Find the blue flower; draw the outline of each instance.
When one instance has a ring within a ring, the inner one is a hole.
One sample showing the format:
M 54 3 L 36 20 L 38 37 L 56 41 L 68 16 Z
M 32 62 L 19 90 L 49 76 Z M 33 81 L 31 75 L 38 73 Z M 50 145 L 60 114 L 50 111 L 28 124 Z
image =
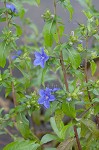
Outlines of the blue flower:
M 41 52 L 36 52 L 34 53 L 36 58 L 34 61 L 34 65 L 36 66 L 40 65 L 43 69 L 45 65 L 45 62 L 49 59 L 49 55 L 48 57 L 44 51 L 44 48 L 41 48 Z
M 12 12 L 17 13 L 16 7 L 12 4 L 6 4 L 6 8 L 10 9 Z
M 53 91 L 51 92 L 55 92 L 61 89 L 59 88 L 55 88 L 51 90 Z
M 13 60 L 17 58 L 17 57 L 18 56 L 14 55 L 12 56 L 11 57 L 12 61 Z
M 16 54 L 19 56 L 23 53 L 22 52 L 21 50 L 18 50 Z
M 46 89 L 42 90 L 42 88 L 39 92 L 40 98 L 38 99 L 38 103 L 41 104 L 42 104 L 47 108 L 51 107 L 50 106 L 50 102 L 55 100 L 55 96 L 53 95 L 52 95 L 51 91 L 52 93 L 52 89 L 46 87 Z
M 17 58 L 19 57 L 17 56 L 19 56 L 23 53 L 21 52 L 23 51 L 19 50 L 15 53 L 16 54 L 11 57 L 12 59 L 13 60 Z

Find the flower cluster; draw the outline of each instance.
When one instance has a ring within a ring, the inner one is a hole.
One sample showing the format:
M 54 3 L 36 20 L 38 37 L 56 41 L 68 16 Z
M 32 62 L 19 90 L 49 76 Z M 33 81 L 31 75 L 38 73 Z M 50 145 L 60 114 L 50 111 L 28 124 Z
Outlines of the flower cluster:
M 35 58 L 34 62 L 34 65 L 36 66 L 40 65 L 43 69 L 45 66 L 46 61 L 49 59 L 49 55 L 48 57 L 44 51 L 44 48 L 41 48 L 41 52 L 36 52 L 34 53 L 35 55 L 36 60 Z
M 6 8 L 11 10 L 13 13 L 17 13 L 17 11 L 16 7 L 12 4 L 6 4 Z
M 22 53 L 22 52 L 23 51 L 19 50 L 15 53 L 16 54 L 11 57 L 12 59 L 13 60 L 19 57 Z
M 50 102 L 55 100 L 55 96 L 53 95 L 52 94 L 52 93 L 57 91 L 58 90 L 60 89 L 58 88 L 51 89 L 46 87 L 47 88 L 43 90 L 42 88 L 39 92 L 40 98 L 38 99 L 38 103 L 41 104 L 42 104 L 47 108 L 51 107 L 50 106 Z

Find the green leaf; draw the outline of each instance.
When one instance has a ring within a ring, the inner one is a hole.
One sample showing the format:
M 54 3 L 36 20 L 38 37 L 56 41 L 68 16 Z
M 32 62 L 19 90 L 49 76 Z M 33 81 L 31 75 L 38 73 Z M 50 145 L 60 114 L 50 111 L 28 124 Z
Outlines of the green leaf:
M 95 89 L 93 89 L 93 93 L 98 96 L 99 94 L 99 88 Z
M 47 134 L 43 136 L 41 140 L 41 144 L 44 144 L 54 140 L 58 140 L 59 142 L 59 138 L 55 135 Z
M 38 6 L 40 4 L 40 0 L 27 0 L 29 1 L 25 0 L 22 0 L 23 3 L 26 3 L 32 5 Z
M 56 42 L 57 43 L 59 43 L 59 35 L 61 38 L 64 32 L 64 26 L 62 25 L 60 26 L 58 26 L 58 34 L 57 32 L 53 33 L 55 34 L 53 35 Z
M 40 145 L 32 141 L 26 140 L 18 140 L 16 141 L 11 143 L 6 146 L 5 146 L 3 150 L 37 150 L 37 149 Z
M 99 104 L 95 106 L 94 107 L 94 112 L 96 116 L 99 112 Z
M 71 150 L 76 141 L 75 138 L 70 138 L 61 143 L 59 145 L 57 148 L 57 150 Z
M 94 102 L 99 102 L 99 98 L 95 98 L 91 101 Z
M 89 8 L 86 2 L 86 0 L 75 0 L 78 1 L 80 4 L 81 5 L 84 7 L 88 9 Z
M 66 102 L 62 104 L 62 109 L 65 114 L 70 117 L 75 118 L 76 116 L 76 111 L 74 107 L 72 106 L 71 105 L 69 102 Z
M 2 17 L 4 18 L 0 17 L 0 22 L 5 22 L 6 21 L 6 17 Z
M 91 70 L 92 76 L 95 74 L 97 67 L 96 63 L 92 60 L 90 63 L 91 65 Z
M 94 34 L 96 35 L 92 35 L 98 40 L 99 40 L 99 35 L 98 34 Z
M 55 119 L 56 118 L 52 117 L 50 119 L 51 126 L 52 128 L 59 138 L 61 138 L 61 136 L 56 124 Z
M 95 123 L 96 122 L 91 121 L 93 120 L 86 119 L 82 119 L 81 121 L 87 128 L 93 135 L 94 137 L 99 138 L 99 131 Z M 83 130 L 84 130 L 84 129 L 83 128 Z
M 5 48 L 3 44 L 1 42 L 0 45 L 0 65 L 3 69 L 5 67 L 6 61 L 5 52 Z
M 69 11 L 70 15 L 70 19 L 71 21 L 73 16 L 74 10 L 71 4 L 70 0 L 60 0 L 61 3 L 63 7 L 67 9 Z
M 53 103 L 52 103 L 50 108 L 46 110 L 45 114 L 44 118 L 45 116 L 45 121 L 48 121 L 50 117 L 55 111 L 57 108 L 58 102 L 57 101 L 53 101 Z
M 40 120 L 41 122 L 40 118 L 41 120 L 40 115 L 40 110 L 36 110 L 32 112 L 32 118 L 36 124 L 36 125 L 40 125 Z
M 24 112 L 17 114 L 16 120 L 17 124 L 17 127 L 21 134 L 25 139 L 27 139 L 36 140 L 34 141 L 38 140 L 36 136 L 34 135 L 33 134 L 30 129 L 29 124 L 29 122 L 26 117 L 25 114 L 22 113 Z
M 80 66 L 81 61 L 81 57 L 79 53 L 76 51 L 72 49 L 69 50 L 68 48 L 69 55 L 68 53 L 69 57 L 69 59 L 73 68 L 76 69 Z
M 16 28 L 16 32 L 17 36 L 21 36 L 22 34 L 22 28 L 18 25 L 15 24 Z
M 53 42 L 53 36 L 56 30 L 56 24 L 53 18 L 51 21 L 46 22 L 46 24 L 44 26 L 43 30 L 43 34 L 44 38 L 45 46 L 50 47 L 52 46 Z
M 85 10 L 87 11 L 84 10 L 83 12 L 88 19 L 91 19 L 92 17 L 92 15 L 89 11 Z
M 61 109 L 57 109 L 55 112 L 55 120 L 57 124 L 58 129 L 61 130 L 61 129 L 64 125 L 62 120 L 64 116 L 64 114 L 62 110 Z
M 61 138 L 64 139 L 65 139 L 71 136 L 72 137 L 74 137 L 74 133 L 73 126 L 72 122 L 68 123 L 67 125 L 63 126 L 63 127 L 60 132 L 61 134 Z

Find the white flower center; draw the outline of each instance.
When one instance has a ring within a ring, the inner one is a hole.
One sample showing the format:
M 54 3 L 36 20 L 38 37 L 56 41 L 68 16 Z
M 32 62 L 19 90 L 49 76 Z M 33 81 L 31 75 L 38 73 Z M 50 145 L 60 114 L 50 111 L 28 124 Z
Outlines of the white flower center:
M 49 97 L 47 96 L 45 97 L 46 101 Z
M 44 56 L 41 56 L 41 60 L 45 59 L 44 58 Z

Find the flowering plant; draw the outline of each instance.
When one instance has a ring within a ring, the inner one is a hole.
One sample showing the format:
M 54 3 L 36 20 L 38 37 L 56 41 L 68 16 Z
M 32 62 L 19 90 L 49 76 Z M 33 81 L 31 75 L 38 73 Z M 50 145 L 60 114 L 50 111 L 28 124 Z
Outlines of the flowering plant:
M 16 0 L 1 0 L 2 8 L 0 8 L 0 24 L 5 23 L 0 34 L 0 67 L 4 69 L 0 73 L 0 87 L 1 91 L 5 90 L 5 99 L 12 97 L 13 101 L 12 107 L 7 113 L 4 108 L 0 108 L 0 134 L 7 134 L 11 137 L 13 141 L 4 146 L 3 150 L 22 150 L 20 149 L 28 150 L 80 150 L 99 150 L 99 74 L 97 64 L 99 60 L 99 12 L 94 6 L 90 0 L 76 0 L 85 7 L 83 11 L 86 18 L 86 24 L 78 23 L 76 29 L 68 34 L 65 34 L 65 25 L 60 16 L 57 15 L 57 6 L 59 5 L 70 13 L 70 21 L 72 21 L 74 10 L 70 0 L 53 0 L 52 3 L 54 7 L 53 14 L 49 9 L 45 11 L 41 18 L 44 20 L 44 26 L 41 34 L 39 32 L 36 26 L 30 19 L 25 17 L 26 11 L 24 7 L 24 3 L 36 6 L 40 6 L 40 0 Z M 9 129 L 13 129 L 17 130 L 16 135 Z M 17 24 L 16 18 L 20 19 L 21 24 Z M 41 126 L 43 126 L 43 133 L 39 131 Z M 16 69 L 19 73 L 19 76 L 16 75 Z M 46 133 L 45 127 L 47 131 Z

